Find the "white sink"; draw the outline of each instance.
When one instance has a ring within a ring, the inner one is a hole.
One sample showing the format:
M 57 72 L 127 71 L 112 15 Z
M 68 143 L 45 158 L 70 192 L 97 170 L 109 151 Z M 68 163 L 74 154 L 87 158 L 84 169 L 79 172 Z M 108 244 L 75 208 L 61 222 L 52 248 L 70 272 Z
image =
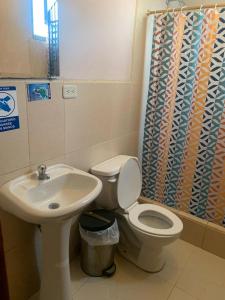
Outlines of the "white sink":
M 98 178 L 90 174 L 63 164 L 58 164 L 48 168 L 47 172 L 50 177 L 49 179 L 39 180 L 36 172 L 11 180 L 0 188 L 0 207 L 4 210 L 30 223 L 40 224 L 42 233 L 42 274 L 39 300 L 72 300 L 72 296 L 70 284 L 69 257 L 69 239 L 72 220 L 77 215 L 98 196 L 102 188 L 102 183 Z
M 95 199 L 101 191 L 102 185 L 101 181 L 96 177 L 90 174 L 66 165 L 58 164 L 48 168 L 47 172 L 51 179 L 43 180 L 43 181 L 37 179 L 37 175 L 36 172 L 23 176 L 17 178 L 3 185 L 0 191 L 0 207 L 5 210 L 30 223 L 42 224 L 56 219 L 64 219 L 76 214 Z

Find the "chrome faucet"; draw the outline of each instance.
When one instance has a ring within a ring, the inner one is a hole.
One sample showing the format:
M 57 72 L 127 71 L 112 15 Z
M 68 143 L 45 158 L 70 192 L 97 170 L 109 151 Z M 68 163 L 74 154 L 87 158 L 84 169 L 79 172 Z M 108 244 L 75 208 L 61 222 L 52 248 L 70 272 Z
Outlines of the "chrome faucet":
M 50 177 L 46 172 L 47 168 L 46 165 L 42 164 L 40 165 L 39 165 L 37 169 L 38 173 L 38 180 L 43 180 L 50 179 Z

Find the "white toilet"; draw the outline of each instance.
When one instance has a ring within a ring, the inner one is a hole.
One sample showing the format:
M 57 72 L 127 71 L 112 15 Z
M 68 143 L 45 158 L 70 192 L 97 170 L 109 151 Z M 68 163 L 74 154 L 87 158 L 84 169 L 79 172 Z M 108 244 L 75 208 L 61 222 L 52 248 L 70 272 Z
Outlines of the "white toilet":
M 124 155 L 120 155 L 101 163 L 91 169 L 92 174 L 97 176 L 103 181 L 103 190 L 96 202 L 98 207 L 113 210 L 117 213 L 117 217 L 120 231 L 120 240 L 118 248 L 120 253 L 127 259 L 135 264 L 142 269 L 149 272 L 157 272 L 161 270 L 165 264 L 164 247 L 177 239 L 182 231 L 183 227 L 182 221 L 173 213 L 166 209 L 158 205 L 148 204 L 141 204 L 137 202 L 141 192 L 142 178 L 138 158 Z

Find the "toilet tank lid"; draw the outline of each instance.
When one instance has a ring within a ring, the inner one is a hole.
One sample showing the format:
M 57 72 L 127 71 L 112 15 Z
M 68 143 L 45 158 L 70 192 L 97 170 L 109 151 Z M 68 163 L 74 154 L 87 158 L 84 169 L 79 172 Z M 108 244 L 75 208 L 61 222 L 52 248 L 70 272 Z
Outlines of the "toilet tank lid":
M 122 166 L 124 162 L 126 162 L 129 158 L 133 158 L 138 159 L 136 158 L 131 156 L 125 155 L 118 155 L 95 166 L 91 168 L 91 173 L 95 175 L 106 176 L 106 177 L 113 176 L 119 174 L 121 166 Z

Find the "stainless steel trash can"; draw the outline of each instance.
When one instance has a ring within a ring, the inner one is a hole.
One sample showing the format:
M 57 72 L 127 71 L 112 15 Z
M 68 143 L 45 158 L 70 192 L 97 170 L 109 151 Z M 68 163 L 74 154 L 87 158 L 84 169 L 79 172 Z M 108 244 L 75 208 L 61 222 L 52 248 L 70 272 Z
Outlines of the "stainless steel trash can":
M 116 270 L 116 266 L 114 262 L 114 258 L 116 245 L 119 240 L 119 233 L 117 223 L 115 216 L 112 212 L 100 209 L 82 213 L 79 222 L 81 238 L 81 266 L 84 272 L 91 276 L 112 276 Z

